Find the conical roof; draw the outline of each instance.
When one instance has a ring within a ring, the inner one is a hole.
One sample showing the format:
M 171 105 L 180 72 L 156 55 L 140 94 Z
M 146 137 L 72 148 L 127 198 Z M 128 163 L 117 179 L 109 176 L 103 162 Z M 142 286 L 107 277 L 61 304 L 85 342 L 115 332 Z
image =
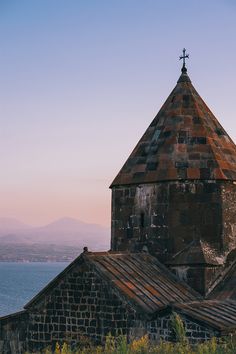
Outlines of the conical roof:
M 185 68 L 183 68 L 182 73 L 175 87 L 158 113 L 142 137 L 117 176 L 114 180 L 111 186 L 131 184 L 150 183 L 161 181 L 180 180 L 236 180 L 236 147 L 234 143 L 202 99 L 193 86 Z

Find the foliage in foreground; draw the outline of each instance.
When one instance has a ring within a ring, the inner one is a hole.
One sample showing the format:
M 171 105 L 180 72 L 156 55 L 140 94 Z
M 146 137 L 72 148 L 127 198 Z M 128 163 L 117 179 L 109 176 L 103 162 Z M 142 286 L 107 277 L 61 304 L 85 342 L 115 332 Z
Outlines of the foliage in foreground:
M 61 345 L 58 342 L 54 351 L 47 349 L 41 353 L 48 354 L 236 354 L 236 340 L 233 338 L 229 338 L 225 339 L 220 342 L 215 338 L 200 344 L 192 346 L 185 340 L 182 342 L 173 343 L 161 341 L 158 345 L 154 345 L 148 340 L 148 336 L 146 335 L 139 339 L 128 343 L 126 336 L 113 337 L 111 335 L 107 336 L 105 346 L 93 346 L 90 344 L 83 348 L 71 349 L 70 346 L 65 343 Z
M 174 312 L 171 318 L 171 327 L 177 343 L 163 341 L 155 345 L 148 340 L 148 334 L 138 339 L 134 339 L 129 343 L 126 336 L 122 335 L 112 336 L 111 334 L 106 337 L 105 346 L 94 346 L 87 337 L 81 336 L 81 341 L 77 348 L 71 348 L 67 343 L 61 344 L 57 343 L 54 351 L 48 348 L 41 353 L 46 354 L 236 354 L 236 336 L 233 336 L 221 339 L 212 338 L 211 340 L 195 345 L 190 345 L 186 336 L 184 324 L 180 316 Z

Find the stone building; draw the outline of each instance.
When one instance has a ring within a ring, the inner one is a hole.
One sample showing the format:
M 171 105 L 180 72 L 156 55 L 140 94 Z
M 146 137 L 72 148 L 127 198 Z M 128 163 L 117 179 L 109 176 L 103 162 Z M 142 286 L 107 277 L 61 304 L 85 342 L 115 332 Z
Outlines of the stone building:
M 102 343 L 109 332 L 115 335 L 119 331 L 131 338 L 148 334 L 151 340 L 158 342 L 161 338 L 167 340 L 175 340 L 170 321 L 172 311 L 179 313 L 184 322 L 187 336 L 192 343 L 210 338 L 234 333 L 236 329 L 236 205 L 236 146 L 194 88 L 189 77 L 184 63 L 181 75 L 175 87 L 133 151 L 112 184 L 112 212 L 111 251 L 97 253 L 85 251 L 26 305 L 23 311 L 0 318 L 0 353 L 22 353 L 26 350 L 34 352 L 59 341 L 66 341 L 73 344 L 80 341 L 81 336 L 87 336 L 98 343 Z

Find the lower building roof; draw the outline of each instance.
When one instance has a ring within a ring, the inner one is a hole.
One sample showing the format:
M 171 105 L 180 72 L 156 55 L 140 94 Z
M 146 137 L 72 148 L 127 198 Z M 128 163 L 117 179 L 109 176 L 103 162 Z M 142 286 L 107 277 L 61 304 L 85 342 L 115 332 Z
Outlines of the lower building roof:
M 235 300 L 236 302 L 236 261 L 234 261 L 231 267 L 224 272 L 218 283 L 210 293 L 208 297 L 211 299 L 223 300 L 228 299 Z
M 163 315 L 165 313 L 173 310 L 190 318 L 197 322 L 217 330 L 222 333 L 232 332 L 236 330 L 236 301 L 232 300 L 216 300 L 218 299 L 205 300 L 196 292 L 189 287 L 186 283 L 182 282 L 154 257 L 146 253 L 112 252 L 84 252 L 74 261 L 25 306 L 26 309 L 30 309 L 39 302 L 53 290 L 64 278 L 68 273 L 76 269 L 82 272 L 88 268 L 83 265 L 91 265 L 99 277 L 108 283 L 111 288 L 120 294 L 120 296 L 138 311 L 139 310 L 150 318 Z M 235 277 L 229 276 L 229 286 L 234 292 Z M 231 275 L 236 273 L 229 272 Z
M 212 248 L 210 244 L 205 241 L 198 239 L 199 240 L 194 240 L 190 243 L 184 248 L 172 257 L 166 264 L 173 265 L 190 265 L 197 264 L 219 266 L 223 264 L 223 259 L 214 248 Z
M 76 266 L 83 268 L 83 263 L 92 264 L 97 273 L 103 280 L 107 281 L 110 286 L 134 306 L 148 314 L 151 314 L 173 303 L 180 302 L 187 302 L 202 298 L 199 294 L 189 287 L 186 283 L 182 282 L 154 257 L 148 254 L 144 253 L 112 252 L 84 252 L 63 271 L 55 278 L 25 306 L 26 309 L 35 305 L 55 287 L 56 287 L 66 274 L 74 270 Z
M 217 300 L 204 300 L 202 301 L 197 301 L 186 303 L 180 303 L 172 305 L 172 309 L 176 310 L 178 313 L 182 313 L 204 324 L 207 324 L 211 327 L 222 332 L 230 332 L 236 329 L 236 301 L 230 300 L 219 301 Z
M 166 306 L 171 303 L 192 301 L 202 297 L 199 294 L 182 282 L 175 276 L 153 256 L 144 253 L 106 252 L 104 253 L 89 253 L 85 255 L 87 259 L 94 264 L 104 277 L 105 276 L 111 282 L 113 286 L 129 299 L 136 303 L 144 310 L 149 313 L 152 313 Z

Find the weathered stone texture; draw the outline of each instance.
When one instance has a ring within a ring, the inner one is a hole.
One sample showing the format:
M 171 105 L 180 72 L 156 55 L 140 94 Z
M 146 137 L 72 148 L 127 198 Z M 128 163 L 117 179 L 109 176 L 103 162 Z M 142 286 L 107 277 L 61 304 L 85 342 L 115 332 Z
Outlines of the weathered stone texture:
M 74 310 L 70 310 L 72 302 L 67 299 L 60 309 L 50 309 L 51 296 L 45 303 L 46 307 L 30 313 L 25 312 L 11 316 L 7 319 L 0 321 L 1 330 L 0 345 L 0 353 L 7 354 L 24 354 L 27 350 L 31 352 L 37 352 L 58 342 L 65 342 L 76 345 L 80 342 L 81 336 L 86 336 L 98 343 L 104 342 L 105 336 L 110 332 L 114 337 L 118 334 L 126 334 L 130 340 L 140 337 L 147 333 L 150 340 L 157 343 L 161 340 L 170 341 L 175 341 L 175 337 L 171 323 L 171 314 L 158 317 L 152 320 L 145 319 L 145 315 L 138 314 L 114 294 L 112 296 L 108 289 L 104 289 L 102 284 L 97 284 L 99 293 L 102 286 L 104 296 L 98 297 L 96 302 L 94 296 L 86 295 L 87 299 L 81 300 L 81 306 L 73 304 L 73 309 Z M 214 336 L 219 336 L 218 332 L 196 323 L 182 315 L 182 317 L 186 331 L 186 336 L 192 344 L 209 339 Z M 60 287 L 54 290 L 55 296 L 61 292 Z M 81 313 L 77 312 L 80 307 Z M 94 310 L 98 311 L 95 316 Z M 87 312 L 90 311 L 91 315 Z
M 23 354 L 27 349 L 30 353 L 39 351 L 58 342 L 66 342 L 72 345 L 80 343 L 82 337 L 87 337 L 96 343 L 103 343 L 106 335 L 110 333 L 115 336 L 120 333 L 127 335 L 129 339 L 138 338 L 145 334 L 149 335 L 150 340 L 157 342 L 161 339 L 166 340 L 174 340 L 170 318 L 171 308 L 167 304 L 164 315 L 152 307 L 153 311 L 148 313 L 141 305 L 141 301 L 134 301 L 134 296 L 130 296 L 131 290 L 127 293 L 126 284 L 134 290 L 134 283 L 132 279 L 128 281 L 124 274 L 119 277 L 115 267 L 111 270 L 114 276 L 112 281 L 102 272 L 100 268 L 90 261 L 88 256 L 81 256 L 63 273 L 26 306 L 26 311 L 0 319 L 0 352 L 4 354 Z M 187 336 L 192 343 L 210 338 L 218 333 L 207 326 L 201 325 L 191 320 L 181 313 L 186 329 Z M 147 298 L 152 295 L 147 292 L 143 292 L 139 286 L 136 290 L 140 292 L 140 297 L 144 299 L 147 306 Z M 209 309 L 210 304 L 200 301 L 190 302 L 189 305 L 198 303 L 199 306 L 204 306 Z M 160 291 L 158 292 L 153 289 L 154 293 L 158 293 L 160 298 L 155 298 L 159 305 L 164 304 L 160 302 L 164 295 Z M 119 267 L 124 267 L 113 257 L 112 263 Z M 130 256 L 128 262 L 133 270 L 133 260 Z M 120 289 L 113 285 L 117 282 L 122 285 Z M 220 309 L 222 314 L 221 304 L 216 304 Z M 155 271 L 160 272 L 156 265 Z M 224 303 L 223 308 L 229 308 Z M 178 308 L 174 309 L 178 312 Z M 180 311 L 184 312 L 184 308 Z
M 135 186 L 124 186 L 114 187 L 112 191 L 112 250 L 140 250 L 145 244 L 150 252 L 158 256 L 174 254 L 180 251 L 195 239 L 201 239 L 209 243 L 215 248 L 220 251 L 227 250 L 236 247 L 236 242 L 233 234 L 236 226 L 236 222 L 234 217 L 236 210 L 235 200 L 236 196 L 236 186 L 231 182 L 209 181 L 175 181 L 152 184 L 146 184 Z M 228 237 L 231 241 L 231 245 L 228 246 Z
M 27 312 L 20 312 L 1 318 L 0 323 L 0 353 L 7 354 L 24 354 L 26 350 L 26 338 L 28 322 L 28 316 Z
M 176 341 L 176 337 L 174 333 L 172 324 L 171 319 L 172 314 L 170 313 L 167 315 L 158 317 L 150 321 L 151 320 L 136 321 L 134 327 L 130 329 L 130 338 L 138 338 L 145 334 L 147 334 L 150 341 L 154 343 L 160 343 L 160 340 L 169 341 L 171 342 Z M 213 337 L 219 337 L 219 332 L 210 328 L 200 324 L 192 321 L 184 315 L 181 315 L 185 329 L 186 333 L 186 337 L 191 344 L 194 344 L 208 340 Z
M 153 321 L 147 322 L 147 332 L 151 341 L 155 342 L 159 342 L 160 340 L 169 341 L 174 341 L 176 340 L 171 323 L 171 315 L 167 315 L 159 318 Z M 214 336 L 218 336 L 219 334 L 218 332 L 197 323 L 193 322 L 189 319 L 182 315 L 182 319 L 184 323 L 186 334 L 186 336 L 191 344 L 194 344 L 211 338 Z
M 133 309 L 119 298 L 108 284 L 102 280 L 91 265 L 84 265 L 81 267 L 75 267 L 48 295 L 44 297 L 43 302 L 38 303 L 33 309 L 29 308 L 29 321 L 28 342 L 29 350 L 40 349 L 53 343 L 66 341 L 72 343 L 79 342 L 80 336 L 86 336 L 99 343 L 103 341 L 105 336 L 110 332 L 114 335 L 119 331 L 125 334 L 128 334 L 128 329 L 132 327 L 135 316 Z
M 190 262 L 184 281 L 204 295 L 208 288 L 220 271 L 220 267 L 224 264 L 227 256 L 236 246 L 235 232 L 236 228 L 236 221 L 235 217 L 236 209 L 236 185 L 232 181 L 196 180 L 194 181 L 177 181 L 138 185 L 113 187 L 112 192 L 112 237 L 111 246 L 112 250 L 123 250 L 138 251 L 146 249 L 160 260 L 167 263 L 176 254 L 182 251 L 194 241 L 200 240 L 206 244 L 205 249 L 206 254 L 214 252 L 219 262 L 218 267 L 214 267 L 206 261 L 202 267 L 191 266 Z M 180 274 L 183 264 L 179 262 L 180 271 L 175 267 L 176 274 Z
M 235 219 L 236 211 L 236 182 L 232 182 L 234 183 L 230 183 L 224 184 L 223 182 L 221 188 L 222 210 L 222 214 L 223 224 L 224 222 L 222 229 L 223 233 L 222 237 L 223 243 L 223 247 L 225 252 L 228 253 L 235 249 L 236 247 L 236 217 Z

